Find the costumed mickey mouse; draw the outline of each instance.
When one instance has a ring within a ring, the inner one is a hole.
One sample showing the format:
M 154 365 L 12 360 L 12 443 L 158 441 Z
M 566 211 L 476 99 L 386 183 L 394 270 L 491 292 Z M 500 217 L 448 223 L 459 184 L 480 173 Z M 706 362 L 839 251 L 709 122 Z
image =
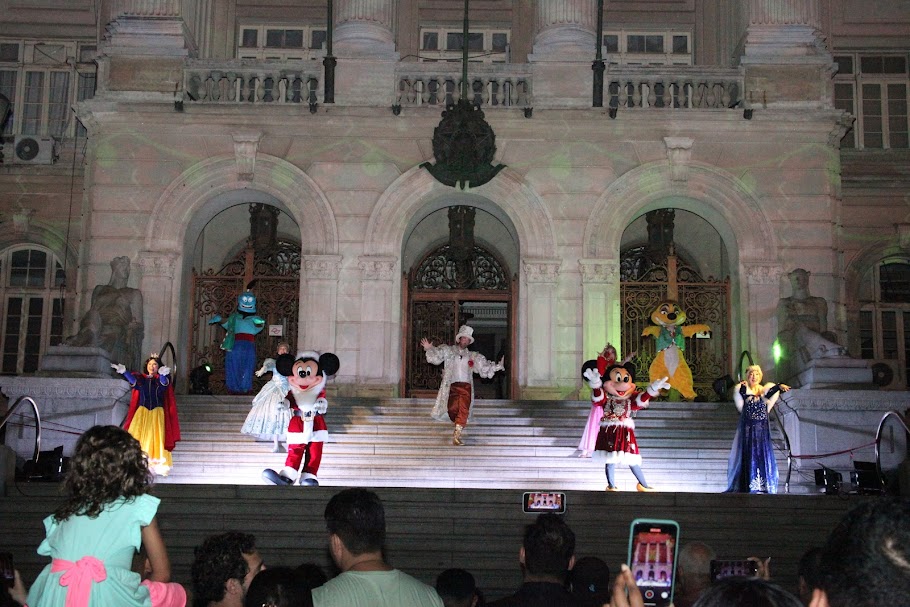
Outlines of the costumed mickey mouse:
M 632 363 L 607 365 L 607 359 L 601 356 L 596 360 L 586 361 L 582 367 L 582 376 L 592 390 L 592 403 L 602 405 L 604 413 L 595 445 L 594 460 L 605 463 L 605 471 L 608 482 L 607 491 L 619 491 L 615 479 L 615 468 L 617 464 L 627 464 L 638 481 L 637 490 L 641 492 L 653 491 L 646 481 L 640 466 L 642 461 L 634 431 L 635 424 L 631 416 L 633 411 L 648 407 L 649 400 L 659 394 L 661 389 L 670 388 L 666 377 L 652 382 L 644 392 L 636 391 L 634 380 L 634 368 Z
M 287 399 L 294 414 L 288 423 L 287 436 L 287 455 L 284 468 L 277 472 L 271 469 L 264 470 L 262 476 L 264 480 L 279 485 L 292 485 L 296 482 L 305 486 L 318 486 L 317 474 L 321 461 L 324 443 L 329 436 L 324 418 L 328 404 L 325 397 L 325 386 L 328 377 L 336 374 L 340 366 L 339 358 L 333 353 L 319 354 L 313 351 L 297 352 L 296 358 L 288 354 L 278 355 L 275 363 L 276 371 L 287 378 L 289 386 Z

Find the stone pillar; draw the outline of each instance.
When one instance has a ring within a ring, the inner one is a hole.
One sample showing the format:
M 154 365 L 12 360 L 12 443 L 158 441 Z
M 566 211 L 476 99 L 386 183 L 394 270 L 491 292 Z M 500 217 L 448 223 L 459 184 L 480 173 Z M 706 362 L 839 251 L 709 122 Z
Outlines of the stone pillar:
M 197 50 L 191 31 L 196 14 L 183 14 L 184 7 L 196 7 L 195 3 L 186 3 L 175 0 L 107 0 L 101 13 L 110 17 L 99 47 L 98 74 L 96 98 L 114 98 L 126 96 L 133 100 L 173 102 L 175 91 L 182 90 L 183 66 L 186 58 L 196 56 Z M 141 93 L 141 99 L 137 99 L 137 93 Z
M 523 326 L 527 337 L 525 358 L 527 366 L 524 397 L 557 398 L 554 354 L 556 350 L 556 294 L 560 260 L 550 260 L 530 259 L 523 262 L 525 280 L 526 322 Z
M 593 73 L 591 67 L 596 51 L 596 14 L 597 0 L 539 0 L 536 4 L 536 32 L 532 53 L 527 57 L 533 71 L 535 107 L 560 106 L 591 107 L 592 99 L 586 95 L 579 95 L 578 91 L 591 91 L 593 86 Z
M 831 104 L 831 76 L 835 66 L 821 34 L 819 0 L 748 0 L 742 14 L 744 33 L 743 55 L 740 63 L 746 67 L 745 76 L 746 105 L 753 108 L 802 106 L 828 108 Z
M 744 348 L 749 350 L 757 364 L 761 364 L 770 381 L 770 372 L 774 363 L 771 347 L 777 336 L 776 317 L 777 304 L 780 296 L 779 281 L 783 269 L 777 264 L 765 263 L 754 263 L 744 265 L 743 272 L 746 280 L 748 303 L 746 309 L 749 313 L 747 323 L 748 337 L 742 341 Z M 733 351 L 734 365 L 738 361 L 741 352 Z M 734 372 L 740 371 L 734 368 Z
M 162 347 L 168 340 L 174 343 L 177 351 L 178 329 L 175 323 L 186 316 L 178 305 L 174 288 L 177 263 L 181 256 L 179 253 L 147 250 L 139 253 L 138 263 L 141 273 L 139 288 L 143 296 L 143 307 L 145 328 L 142 353 L 147 353 Z
M 546 57 L 573 58 L 590 62 L 594 56 L 596 40 L 596 0 L 539 0 L 536 5 L 537 32 L 533 48 L 533 58 L 540 60 Z
M 297 341 L 295 345 L 298 350 L 315 350 L 321 352 L 334 352 L 336 348 L 336 334 L 338 286 L 342 257 L 337 255 L 303 255 L 301 261 L 300 304 Z
M 400 342 L 395 325 L 395 313 L 399 283 L 396 279 L 400 260 L 393 256 L 363 255 L 359 259 L 361 274 L 360 344 L 356 377 L 358 396 L 390 396 L 395 392 L 400 371 Z
M 620 351 L 620 338 L 621 334 L 619 285 L 619 262 L 615 260 L 599 259 L 580 259 L 579 263 L 582 276 L 582 305 L 583 327 L 582 361 L 594 358 L 608 341 L 612 342 L 621 357 L 629 353 Z
M 334 20 L 333 53 L 337 57 L 336 80 L 336 100 L 347 105 L 392 106 L 395 88 L 394 84 L 395 70 L 400 55 L 396 52 L 393 32 L 396 2 L 392 0 L 334 0 Z

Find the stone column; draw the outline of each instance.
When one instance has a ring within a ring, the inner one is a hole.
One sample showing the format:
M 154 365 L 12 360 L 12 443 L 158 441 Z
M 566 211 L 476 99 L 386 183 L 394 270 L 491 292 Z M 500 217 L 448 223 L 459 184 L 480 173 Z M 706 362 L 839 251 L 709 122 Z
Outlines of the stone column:
M 303 255 L 301 261 L 300 308 L 299 312 L 298 333 L 296 346 L 297 350 L 315 350 L 321 352 L 334 352 L 336 347 L 336 334 L 338 286 L 342 257 L 338 255 Z
M 596 0 L 539 0 L 536 4 L 537 31 L 533 48 L 533 56 L 535 60 L 542 60 L 547 58 L 576 59 L 590 62 L 594 58 L 596 39 Z
M 525 278 L 526 323 L 522 327 L 527 338 L 525 358 L 527 362 L 526 381 L 526 396 L 547 398 L 556 396 L 542 389 L 556 390 L 554 357 L 556 330 L 556 294 L 560 260 L 527 259 L 523 263 Z
M 779 281 L 783 272 L 780 265 L 769 263 L 746 263 L 743 268 L 747 289 L 747 308 L 749 315 L 747 319 L 748 338 L 742 341 L 744 348 L 749 350 L 757 364 L 761 364 L 768 376 L 773 366 L 773 358 L 771 347 L 777 336 L 776 310 L 780 295 Z M 734 360 L 738 362 L 740 351 L 733 351 Z
M 178 340 L 178 328 L 174 323 L 185 317 L 184 311 L 180 310 L 174 291 L 176 267 L 181 255 L 173 252 L 144 250 L 139 252 L 138 265 L 141 272 L 139 287 L 143 295 L 144 329 L 143 352 L 147 353 L 159 348 L 168 341 L 174 342 L 176 351 L 180 350 L 176 344 Z
M 400 341 L 395 325 L 399 283 L 397 278 L 400 260 L 393 256 L 363 255 L 359 259 L 361 274 L 360 344 L 356 377 L 358 394 L 363 396 L 372 395 L 392 395 L 396 389 L 400 370 Z
M 395 54 L 395 42 L 392 30 L 395 22 L 395 2 L 391 0 L 336 0 L 334 4 L 334 51 L 340 56 L 351 54 L 361 54 L 371 56 L 388 56 Z
M 334 22 L 333 51 L 337 59 L 335 78 L 336 101 L 348 105 L 391 106 L 394 100 L 395 82 L 395 68 L 400 56 L 396 51 L 393 31 L 396 1 L 392 0 L 334 0 Z
M 175 90 L 182 89 L 182 72 L 185 58 L 197 56 L 197 48 L 191 32 L 195 22 L 195 14 L 183 14 L 184 6 L 194 8 L 197 4 L 179 2 L 175 0 L 107 0 L 101 11 L 109 20 L 99 47 L 98 72 L 96 98 L 127 96 L 132 100 L 161 101 L 173 102 Z M 142 99 L 136 99 L 137 92 L 142 94 Z
M 741 64 L 746 66 L 746 106 L 754 108 L 801 105 L 830 107 L 830 77 L 834 69 L 833 60 L 825 45 L 821 32 L 819 0 L 748 0 L 742 11 L 744 40 Z
M 536 32 L 532 53 L 527 57 L 532 69 L 535 107 L 592 107 L 593 72 L 591 68 L 596 52 L 596 0 L 539 0 L 536 4 Z
M 596 356 L 608 341 L 612 342 L 622 357 L 629 353 L 620 351 L 619 345 L 621 332 L 620 305 L 619 262 L 615 260 L 601 259 L 580 259 L 579 263 L 582 276 L 582 303 L 583 329 L 582 360 L 588 360 Z

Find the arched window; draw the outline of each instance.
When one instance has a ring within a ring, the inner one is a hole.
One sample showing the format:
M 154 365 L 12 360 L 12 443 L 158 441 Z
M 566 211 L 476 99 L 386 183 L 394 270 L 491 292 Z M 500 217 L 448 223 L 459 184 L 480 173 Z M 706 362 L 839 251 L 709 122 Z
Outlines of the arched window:
M 36 372 L 40 358 L 50 345 L 58 345 L 63 339 L 64 294 L 61 288 L 65 281 L 63 266 L 53 252 L 34 246 L 19 246 L 7 249 L 0 256 L 0 274 L 2 278 L 2 335 L 2 362 L 0 366 L 0 373 L 7 375 Z
M 886 365 L 892 369 L 891 378 L 887 383 L 889 387 L 905 388 L 908 384 L 908 367 L 910 363 L 910 261 L 903 259 L 884 260 L 874 268 L 861 287 L 860 334 L 860 353 L 862 358 L 881 362 L 883 372 Z

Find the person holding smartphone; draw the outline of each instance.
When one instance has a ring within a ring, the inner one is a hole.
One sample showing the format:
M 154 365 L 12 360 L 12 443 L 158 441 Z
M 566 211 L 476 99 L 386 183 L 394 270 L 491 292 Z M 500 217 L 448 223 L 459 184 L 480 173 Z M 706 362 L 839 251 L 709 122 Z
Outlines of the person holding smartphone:
M 27 591 L 21 577 L 19 571 L 14 568 L 12 554 L 3 552 L 0 556 L 0 573 L 2 573 L 3 579 L 2 591 L 0 591 L 0 607 L 17 607 L 21 605 L 25 605 L 27 597 Z

